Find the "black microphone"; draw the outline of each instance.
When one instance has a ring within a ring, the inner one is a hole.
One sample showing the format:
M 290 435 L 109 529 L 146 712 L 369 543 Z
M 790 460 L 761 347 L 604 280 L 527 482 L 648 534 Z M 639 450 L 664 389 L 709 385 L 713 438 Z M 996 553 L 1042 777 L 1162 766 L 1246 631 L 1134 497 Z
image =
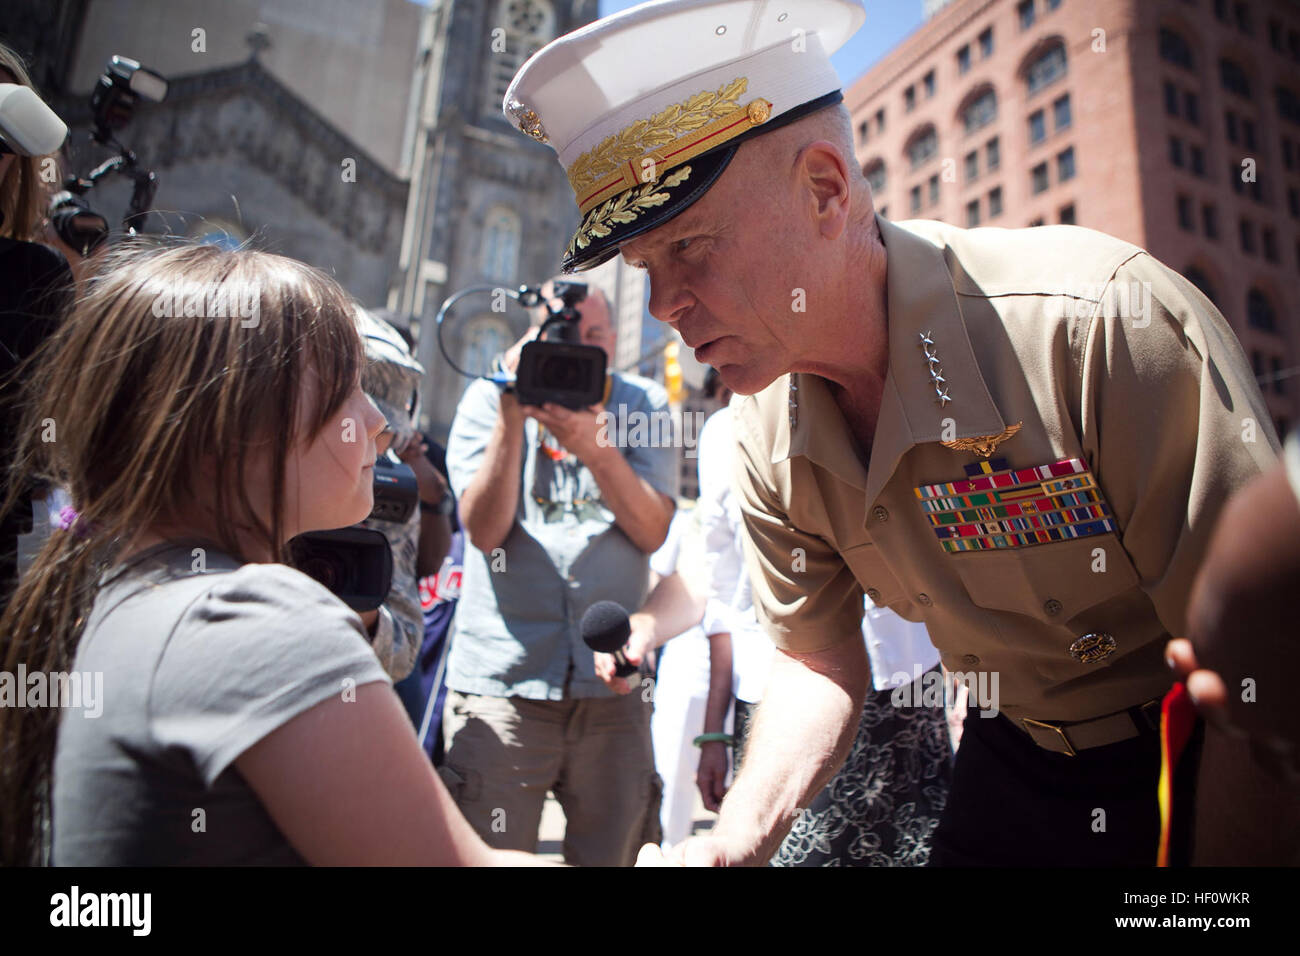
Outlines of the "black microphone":
M 600 601 L 590 606 L 584 614 L 580 625 L 582 637 L 587 646 L 595 652 L 612 654 L 616 661 L 615 676 L 626 677 L 638 672 L 639 667 L 626 659 L 624 649 L 630 636 L 630 623 L 628 614 L 622 606 L 612 601 Z

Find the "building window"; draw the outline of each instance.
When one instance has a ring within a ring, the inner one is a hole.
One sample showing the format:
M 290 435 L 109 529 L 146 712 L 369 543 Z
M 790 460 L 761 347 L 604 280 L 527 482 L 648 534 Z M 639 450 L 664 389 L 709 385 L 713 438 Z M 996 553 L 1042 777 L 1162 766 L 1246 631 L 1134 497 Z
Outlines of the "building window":
M 1159 32 L 1159 48 L 1161 59 L 1188 70 L 1194 70 L 1194 62 L 1191 48 L 1182 35 L 1166 27 L 1162 27 Z
M 1203 204 L 1202 211 L 1203 230 L 1207 238 L 1213 239 L 1217 239 L 1219 235 L 1217 219 L 1217 209 L 1211 204 Z
M 999 148 L 999 141 L 996 136 L 986 144 L 986 170 L 991 171 L 997 169 L 1000 161 Z
M 1284 137 L 1281 141 L 1284 168 L 1289 171 L 1294 169 L 1294 147 L 1292 141 Z
M 1278 53 L 1284 53 L 1281 23 L 1275 19 L 1269 19 L 1268 26 L 1269 38 L 1271 47 Z
M 911 168 L 916 169 L 933 157 L 937 152 L 937 134 L 933 126 L 928 126 L 919 133 L 914 135 L 906 149 L 911 164 Z
M 966 224 L 967 228 L 973 228 L 978 226 L 980 221 L 980 204 L 978 198 L 967 203 L 966 208 Z
M 959 75 L 963 75 L 970 70 L 971 62 L 971 55 L 970 46 L 967 44 L 959 48 L 956 55 Z
M 994 218 L 1000 215 L 1002 211 L 1002 190 L 1000 186 L 991 190 L 988 195 L 988 214 L 990 219 Z
M 1181 194 L 1176 197 L 1177 211 L 1179 226 L 1182 230 L 1190 232 L 1194 230 L 1194 221 L 1192 200 L 1187 196 Z
M 882 206 L 879 211 L 879 215 L 883 218 L 888 219 L 888 206 Z
M 1204 272 L 1199 267 L 1193 266 L 1185 270 L 1184 276 L 1212 302 L 1216 302 L 1216 296 L 1212 284 Z
M 919 185 L 912 187 L 910 191 L 910 207 L 912 213 L 917 213 L 921 210 L 922 202 L 922 187 Z
M 542 0 L 501 0 L 490 23 L 500 26 L 504 32 L 502 51 L 488 57 L 488 81 L 484 86 L 483 113 L 500 118 L 503 99 L 510 82 L 526 60 L 554 37 L 555 17 L 551 4 Z
M 885 109 L 882 107 L 876 111 L 876 120 L 877 134 L 883 133 L 885 128 Z
M 1292 59 L 1300 63 L 1300 34 L 1295 31 L 1288 31 L 1287 40 L 1288 50 Z
M 1033 0 L 1021 0 L 1017 8 L 1020 27 L 1023 30 L 1029 29 L 1035 23 L 1035 13 Z
M 935 93 L 935 75 L 933 69 L 925 74 L 923 78 L 923 84 L 926 98 L 932 98 Z
M 1058 42 L 1032 62 L 1026 72 L 1028 94 L 1033 94 L 1064 76 L 1068 70 L 1064 45 Z
M 1184 97 L 1184 117 L 1187 122 L 1192 125 L 1199 125 L 1199 119 L 1198 98 L 1196 94 L 1191 92 L 1185 92 Z
M 1164 89 L 1165 108 L 1167 115 L 1175 117 L 1179 116 L 1179 101 L 1178 90 L 1174 83 L 1165 80 Z
M 521 230 L 519 216 L 508 208 L 497 206 L 490 210 L 486 219 L 481 264 L 482 273 L 490 279 L 513 281 L 517 273 Z
M 1241 219 L 1239 223 L 1240 243 L 1242 250 L 1250 255 L 1256 252 L 1255 238 L 1253 224 L 1249 221 L 1245 219 Z
M 1247 303 L 1247 317 L 1249 326 L 1262 331 L 1273 333 L 1277 331 L 1276 319 L 1272 305 L 1266 295 L 1259 288 L 1253 288 L 1248 292 Z
M 1247 4 L 1243 2 L 1237 2 L 1234 6 L 1235 17 L 1238 28 L 1246 35 L 1251 35 L 1252 31 Z
M 1222 57 L 1219 62 L 1221 85 L 1226 90 L 1249 100 L 1250 94 L 1250 86 L 1244 69 L 1235 61 Z
M 1043 192 L 1049 187 L 1049 181 L 1048 164 L 1044 162 L 1034 167 L 1031 173 L 1032 193 L 1037 194 Z
M 1047 0 L 1046 5 L 1048 12 L 1055 11 L 1061 4 L 1062 0 Z
M 1271 360 L 1270 367 L 1273 392 L 1280 395 L 1285 393 L 1285 378 L 1282 372 L 1281 360 L 1275 356 Z
M 1046 128 L 1044 110 L 1037 110 L 1029 116 L 1029 136 L 1030 144 L 1034 145 L 1044 140 L 1046 136 Z
M 508 349 L 511 343 L 511 339 L 505 326 L 499 319 L 484 316 L 476 318 L 470 322 L 465 332 L 462 359 L 465 369 L 485 373 L 489 371 L 494 358 Z
M 1044 221 L 1042 217 L 1038 217 L 1030 221 L 1028 224 L 1029 227 L 1038 227 L 1043 225 Z
M 874 195 L 879 195 L 884 191 L 886 184 L 886 167 L 884 161 L 880 159 L 876 159 L 868 163 L 864 170 L 864 174 Z
M 1053 104 L 1054 126 L 1055 132 L 1070 127 L 1072 118 L 1071 115 L 1070 96 L 1067 94 L 1055 100 Z
M 1255 125 L 1253 121 L 1243 118 L 1242 125 L 1243 142 L 1246 148 L 1252 150 L 1256 148 Z
M 1229 174 L 1230 182 L 1235 193 L 1243 194 L 1245 185 L 1242 176 L 1243 170 L 1234 164 L 1229 164 Z
M 1178 137 L 1169 136 L 1169 153 L 1170 161 L 1173 166 L 1181 168 L 1184 164 L 1182 142 Z
M 978 176 L 978 151 L 972 151 L 965 156 L 964 161 L 965 177 L 968 182 L 975 180 Z
M 997 110 L 996 94 L 993 89 L 988 89 L 969 103 L 962 112 L 963 123 L 967 134 L 977 130 L 989 124 L 996 118 Z
M 869 121 L 864 121 L 859 125 L 858 130 L 860 144 L 866 143 L 868 139 L 869 127 Z
M 1291 217 L 1300 219 L 1300 192 L 1294 187 L 1289 187 L 1287 192 L 1288 198 L 1288 209 Z
M 940 182 L 938 174 L 933 174 L 929 180 L 929 202 L 932 206 L 938 203 L 939 198 Z
M 1227 138 L 1232 143 L 1237 143 L 1239 139 L 1239 127 L 1237 115 L 1230 110 L 1225 112 L 1225 123 Z
M 1214 0 L 1213 4 L 1215 17 L 1219 20 L 1226 23 L 1229 22 L 1229 18 L 1227 4 L 1226 0 Z
M 994 51 L 994 40 L 992 27 L 988 27 L 979 34 L 978 38 L 978 42 L 980 49 L 981 58 L 987 58 L 992 56 Z
M 1061 224 L 1074 225 L 1076 221 L 1075 207 L 1072 203 L 1059 209 L 1059 221 Z
M 1057 158 L 1058 182 L 1064 182 L 1073 178 L 1075 174 L 1075 160 L 1073 148 L 1071 147 L 1058 154 Z
M 1195 175 L 1203 177 L 1205 174 L 1205 160 L 1203 147 L 1193 145 L 1189 147 L 1190 163 L 1190 169 Z
M 1278 253 L 1275 230 L 1266 226 L 1261 233 L 1262 245 L 1264 258 L 1268 261 L 1277 263 L 1278 259 Z
M 1277 111 L 1282 118 L 1294 124 L 1300 124 L 1300 97 L 1290 89 L 1280 86 L 1275 88 L 1275 96 Z
M 915 93 L 915 87 L 910 85 L 904 90 L 905 112 L 911 112 L 915 107 L 916 100 Z

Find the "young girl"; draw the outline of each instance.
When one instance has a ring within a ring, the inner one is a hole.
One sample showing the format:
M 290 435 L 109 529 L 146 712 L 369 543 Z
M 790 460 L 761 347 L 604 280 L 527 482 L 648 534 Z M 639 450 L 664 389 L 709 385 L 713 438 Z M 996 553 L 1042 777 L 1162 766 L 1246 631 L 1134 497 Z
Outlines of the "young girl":
M 63 865 L 234 864 L 471 864 L 531 862 L 533 857 L 488 850 L 461 816 L 424 754 L 356 615 L 316 581 L 285 565 L 287 540 L 305 531 L 342 527 L 363 519 L 372 508 L 372 472 L 385 420 L 359 387 L 363 354 L 348 295 L 324 274 L 295 261 L 264 253 L 194 246 L 123 255 L 108 263 L 40 356 L 19 441 L 22 470 L 65 484 L 77 509 L 44 546 L 0 622 L 4 671 L 78 675 L 83 698 L 39 707 L 0 707 L 0 863 L 38 862 L 52 831 L 53 863 Z

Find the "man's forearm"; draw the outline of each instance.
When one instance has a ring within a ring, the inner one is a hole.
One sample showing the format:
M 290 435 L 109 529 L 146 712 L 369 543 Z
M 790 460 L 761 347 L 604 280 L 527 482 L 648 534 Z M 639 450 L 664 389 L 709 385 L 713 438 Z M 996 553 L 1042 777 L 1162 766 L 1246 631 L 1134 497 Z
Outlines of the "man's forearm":
M 504 543 L 515 521 L 519 500 L 523 447 L 523 419 L 508 412 L 503 405 L 510 398 L 502 395 L 503 408 L 499 415 L 485 453 L 483 463 L 470 482 L 460 502 L 460 513 L 467 537 L 472 545 L 486 554 Z
M 424 512 L 421 514 L 419 542 L 417 556 L 417 578 L 423 578 L 435 574 L 440 570 L 442 562 L 450 550 L 452 532 L 448 516 Z
M 723 632 L 709 636 L 710 650 L 710 675 L 703 729 L 703 733 L 719 733 L 724 731 L 727 712 L 732 700 L 732 647 L 730 633 Z
M 666 538 L 673 511 L 672 503 L 635 472 L 617 448 L 608 448 L 598 457 L 583 463 L 588 467 L 600 488 L 603 499 L 615 516 L 615 522 L 638 548 L 649 554 L 660 548 Z
M 805 655 L 775 654 L 770 677 L 745 749 L 744 767 L 725 799 L 713 835 L 729 842 L 742 863 L 761 866 L 773 855 L 807 801 L 823 787 L 843 763 L 855 737 L 870 676 L 864 643 L 859 639 L 846 639 L 828 651 Z
M 700 622 L 704 612 L 705 599 L 691 591 L 678 573 L 674 572 L 660 580 L 650 593 L 641 609 L 631 616 L 631 623 L 634 630 L 653 634 L 647 649 L 657 648 Z

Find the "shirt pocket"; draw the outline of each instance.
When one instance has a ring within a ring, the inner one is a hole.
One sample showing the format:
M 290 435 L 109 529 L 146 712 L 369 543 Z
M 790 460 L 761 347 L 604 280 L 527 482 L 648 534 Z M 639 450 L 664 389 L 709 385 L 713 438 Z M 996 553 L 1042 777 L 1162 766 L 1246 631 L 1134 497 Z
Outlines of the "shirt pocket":
M 954 565 L 973 604 L 988 609 L 1018 613 L 1052 625 L 1068 627 L 1101 627 L 1105 622 L 1092 612 L 1111 600 L 1137 588 L 1141 581 L 1115 533 L 1018 548 L 995 549 L 951 555 Z
M 874 543 L 852 545 L 839 553 L 863 589 L 876 605 L 890 608 L 908 617 L 901 608 L 905 605 L 910 611 L 910 602 L 906 601 L 907 593 Z

